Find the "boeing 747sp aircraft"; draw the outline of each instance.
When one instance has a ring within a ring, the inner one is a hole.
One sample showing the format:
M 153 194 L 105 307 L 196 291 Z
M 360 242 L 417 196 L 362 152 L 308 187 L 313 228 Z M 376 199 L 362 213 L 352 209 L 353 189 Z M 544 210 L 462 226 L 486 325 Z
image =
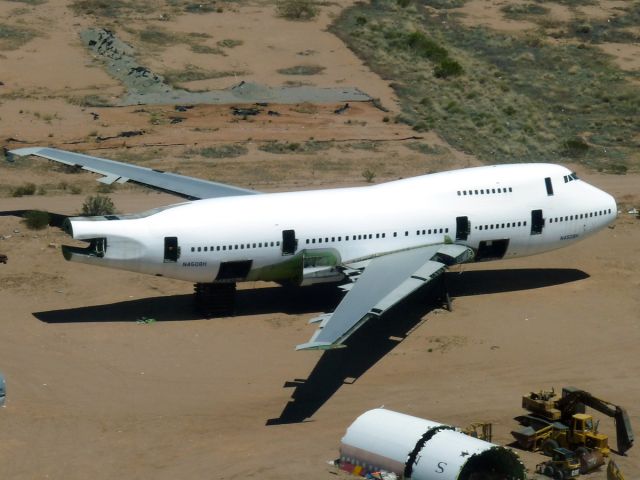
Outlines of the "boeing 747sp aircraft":
M 312 338 L 297 349 L 326 349 L 338 347 L 368 319 L 381 315 L 417 289 L 441 275 L 449 265 L 532 255 L 570 245 L 608 226 L 617 215 L 614 197 L 583 181 L 565 167 L 551 164 L 518 164 L 478 167 L 432 174 L 370 186 L 267 194 L 61 150 L 36 147 L 10 151 L 15 156 L 33 155 L 105 175 L 98 180 L 106 184 L 130 181 L 181 196 L 191 200 L 138 214 L 67 219 L 66 228 L 73 238 L 87 242 L 86 248 L 63 246 L 64 257 L 68 260 L 195 282 L 197 303 L 210 312 L 232 303 L 236 282 L 261 280 L 300 285 L 334 282 L 347 292 L 334 312 L 314 319 L 320 326 Z

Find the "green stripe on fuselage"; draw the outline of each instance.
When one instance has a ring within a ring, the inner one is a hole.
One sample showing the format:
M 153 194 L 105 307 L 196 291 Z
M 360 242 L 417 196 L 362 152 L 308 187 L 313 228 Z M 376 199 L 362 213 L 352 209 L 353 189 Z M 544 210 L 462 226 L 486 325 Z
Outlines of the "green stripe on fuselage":
M 276 263 L 251 270 L 245 281 L 262 281 L 289 282 L 297 284 L 301 283 L 303 276 L 304 268 L 327 267 L 335 267 L 341 263 L 341 257 L 339 253 L 336 249 L 304 249 L 292 256 L 283 256 L 281 262 Z

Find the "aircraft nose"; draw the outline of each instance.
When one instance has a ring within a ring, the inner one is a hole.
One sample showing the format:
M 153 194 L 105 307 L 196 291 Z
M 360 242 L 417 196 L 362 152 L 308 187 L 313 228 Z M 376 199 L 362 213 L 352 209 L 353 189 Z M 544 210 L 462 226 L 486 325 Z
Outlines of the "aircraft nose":
M 605 213 L 605 217 L 608 221 L 607 224 L 613 223 L 617 217 L 617 204 L 615 198 L 611 195 L 603 191 L 602 192 L 602 197 L 601 204 L 604 208 Z
M 617 216 L 617 204 L 615 198 L 611 195 L 607 193 L 606 195 L 607 199 L 608 208 L 610 209 L 612 214 L 614 218 Z

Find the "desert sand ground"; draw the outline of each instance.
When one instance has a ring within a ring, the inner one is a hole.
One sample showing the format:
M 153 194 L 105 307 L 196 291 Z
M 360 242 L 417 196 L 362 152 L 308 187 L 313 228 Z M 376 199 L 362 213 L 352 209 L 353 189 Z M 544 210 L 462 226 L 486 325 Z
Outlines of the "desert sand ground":
M 7 406 L 0 410 L 0 477 L 15 479 L 333 478 L 335 471 L 325 463 L 337 457 L 339 442 L 347 426 L 364 410 L 381 406 L 462 427 L 474 421 L 493 421 L 495 442 L 509 444 L 522 393 L 573 384 L 626 407 L 637 430 L 640 423 L 640 296 L 640 223 L 625 211 L 640 202 L 640 175 L 613 176 L 593 173 L 575 166 L 583 178 L 615 195 L 622 211 L 615 225 L 571 248 L 535 257 L 460 267 L 449 273 L 446 280 L 454 299 L 452 313 L 435 307 L 426 291 L 357 334 L 348 349 L 331 352 L 294 352 L 294 345 L 306 341 L 314 330 L 306 320 L 335 306 L 341 297 L 331 289 L 288 290 L 269 284 L 245 284 L 239 293 L 236 317 L 203 320 L 191 310 L 191 284 L 65 262 L 58 247 L 69 239 L 57 228 L 31 232 L 14 216 L 0 216 L 0 252 L 9 255 L 9 263 L 0 265 L 1 322 L 0 367 L 8 382 Z M 368 103 L 358 103 L 342 115 L 332 113 L 339 105 L 274 105 L 280 116 L 237 119 L 226 106 L 195 106 L 178 125 L 164 121 L 176 113 L 168 106 L 105 108 L 78 106 L 67 98 L 89 94 L 122 96 L 122 89 L 81 46 L 77 33 L 96 21 L 69 13 L 66 1 L 51 1 L 35 7 L 4 1 L 0 11 L 37 29 L 42 35 L 16 50 L 0 51 L 0 133 L 9 148 L 43 143 L 116 158 L 269 191 L 363 184 L 362 169 L 375 169 L 378 181 L 479 163 L 471 156 L 454 150 L 432 133 L 416 135 L 408 127 L 384 120 L 398 111 L 392 88 L 374 75 L 325 28 L 343 5 L 330 4 L 315 22 L 292 24 L 274 16 L 269 2 L 231 4 L 220 17 L 183 16 L 161 26 L 178 31 L 212 31 L 211 47 L 225 37 L 244 41 L 225 55 L 204 59 L 180 44 L 162 52 L 144 51 L 140 58 L 156 70 L 196 64 L 221 70 L 252 70 L 242 79 L 277 86 L 291 79 L 276 70 L 306 62 L 308 51 L 325 72 L 302 80 L 325 88 L 351 84 L 380 99 L 389 114 Z M 36 160 L 0 166 L 0 211 L 40 208 L 72 216 L 96 184 L 91 174 L 68 174 Z M 124 186 L 111 195 L 120 211 L 133 212 L 178 201 L 175 197 Z M 266 141 L 306 142 L 310 139 L 331 142 L 330 148 L 318 152 L 276 155 L 258 149 Z M 517 27 L 488 13 L 501 2 L 471 2 L 465 8 L 469 19 L 510 30 Z M 222 144 L 243 144 L 248 152 L 236 158 L 206 159 L 187 151 Z M 637 446 L 625 457 L 614 457 L 629 479 L 640 476 Z M 45 187 L 47 194 L 10 199 L 10 189 L 29 181 Z M 226 88 L 238 79 L 201 80 L 197 87 Z M 142 136 L 99 141 L 95 138 L 140 129 Z M 530 470 L 544 457 L 519 451 Z M 617 45 L 611 49 L 622 58 L 636 53 L 633 48 Z M 598 414 L 603 432 L 614 435 L 612 422 Z M 81 186 L 82 194 L 70 196 L 62 182 Z M 426 155 L 406 146 L 413 141 L 430 147 Z M 132 30 L 147 26 L 149 19 L 133 18 Z M 614 7 L 616 2 L 602 2 L 593 15 Z M 47 75 L 34 74 L 33 65 L 43 66 Z M 558 16 L 571 14 L 565 7 L 557 5 Z M 260 41 L 269 32 L 279 32 L 268 42 Z M 588 478 L 604 479 L 604 471 Z
M 449 274 L 447 281 L 455 298 L 453 313 L 432 308 L 424 295 L 363 331 L 349 349 L 325 354 L 293 351 L 293 346 L 306 340 L 314 329 L 305 322 L 318 312 L 332 310 L 340 296 L 327 290 L 307 289 L 293 292 L 267 284 L 243 284 L 236 317 L 204 320 L 191 311 L 191 284 L 64 262 L 59 250 L 66 236 L 54 227 L 38 233 L 27 231 L 15 217 L 0 218 L 1 248 L 10 258 L 2 268 L 0 299 L 3 305 L 2 370 L 8 380 L 8 402 L 4 410 L 0 460 L 9 478 L 328 478 L 331 472 L 325 461 L 336 457 L 339 439 L 350 422 L 365 409 L 381 406 L 461 426 L 480 420 L 493 422 L 496 442 L 509 443 L 521 395 L 531 390 L 575 384 L 629 408 L 633 424 L 639 425 L 637 375 L 640 335 L 638 311 L 640 223 L 622 213 L 614 228 L 606 230 L 572 248 L 530 258 L 463 267 Z M 3 200 L 5 209 L 45 207 L 64 213 L 77 209 L 78 196 Z M 167 195 L 123 194 L 113 196 L 122 209 L 139 210 L 172 200 Z M 615 458 L 631 479 L 640 469 L 634 448 L 626 458 Z M 530 467 L 542 459 L 538 455 L 521 454 Z M 611 422 L 603 418 L 602 431 L 613 435 Z M 389 335 L 400 338 L 415 325 L 403 342 L 388 341 Z M 138 324 L 141 318 L 154 318 L 155 324 Z

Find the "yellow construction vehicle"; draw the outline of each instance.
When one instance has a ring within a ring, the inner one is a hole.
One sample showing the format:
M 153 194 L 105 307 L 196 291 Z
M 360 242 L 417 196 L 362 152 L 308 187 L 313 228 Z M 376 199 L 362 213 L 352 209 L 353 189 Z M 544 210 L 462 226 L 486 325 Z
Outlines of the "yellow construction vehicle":
M 552 459 L 536 465 L 536 472 L 557 480 L 564 480 L 580 476 L 580 462 L 575 453 L 569 450 L 562 448 L 557 448 L 552 453 Z
M 605 456 L 609 456 L 608 436 L 598 432 L 598 423 L 594 421 L 592 416 L 585 414 L 585 407 L 588 406 L 615 419 L 618 453 L 623 454 L 633 445 L 634 438 L 628 415 L 623 408 L 597 398 L 583 390 L 572 387 L 565 387 L 562 391 L 562 397 L 556 400 L 554 390 L 549 391 L 533 392 L 523 397 L 522 406 L 532 414 L 517 418 L 526 428 L 511 432 L 521 447 L 532 451 L 541 450 L 549 455 L 555 448 L 562 447 L 574 450 L 586 446 L 582 453 L 586 453 L 590 450 L 597 450 Z
M 466 428 L 462 429 L 462 433 L 478 439 L 490 442 L 492 441 L 492 423 L 480 422 L 470 423 Z
M 526 428 L 511 432 L 521 448 L 533 451 L 542 450 L 547 456 L 559 447 L 574 450 L 580 447 L 598 450 L 605 456 L 609 456 L 608 436 L 597 432 L 597 427 L 594 423 L 591 415 L 581 414 L 574 414 L 569 425 L 558 422 L 552 422 L 530 415 L 518 417 L 519 422 Z
M 609 462 L 607 469 L 607 480 L 625 480 L 624 476 L 617 465 L 616 464 L 613 459 L 610 459 Z

